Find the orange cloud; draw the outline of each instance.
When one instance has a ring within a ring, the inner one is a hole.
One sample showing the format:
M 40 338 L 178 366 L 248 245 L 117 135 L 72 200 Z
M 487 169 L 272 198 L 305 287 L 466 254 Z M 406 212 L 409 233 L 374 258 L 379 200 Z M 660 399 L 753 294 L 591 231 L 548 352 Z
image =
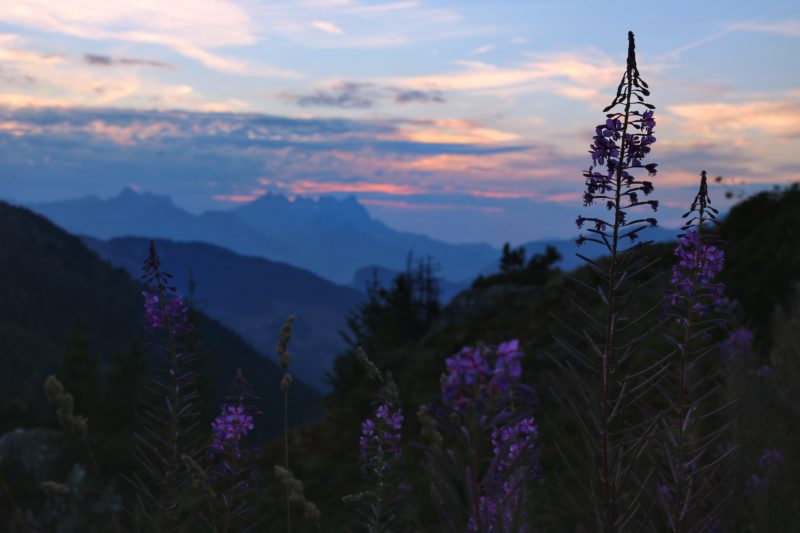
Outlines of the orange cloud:
M 4 121 L 0 123 L 0 131 L 6 133 L 15 137 L 21 137 L 30 134 L 35 127 L 29 124 L 15 121 Z
M 567 193 L 561 193 L 544 195 L 542 199 L 550 202 L 572 204 L 577 204 L 578 201 L 580 201 L 580 193 L 569 192 Z
M 414 169 L 430 171 L 464 170 L 468 168 L 483 165 L 480 170 L 487 171 L 492 171 L 497 169 L 491 167 L 489 162 L 485 161 L 485 157 L 472 155 L 452 154 L 440 154 L 442 155 L 429 156 L 416 158 L 401 162 L 398 164 L 408 169 Z
M 311 21 L 311 26 L 317 29 L 326 33 L 338 35 L 345 33 L 340 27 L 333 23 L 328 21 Z
M 359 202 L 365 205 L 371 205 L 393 209 L 410 210 L 462 210 L 479 211 L 486 214 L 497 213 L 501 213 L 506 210 L 500 207 L 447 204 L 415 204 L 403 201 L 371 199 L 359 199 Z
M 684 131 L 701 133 L 705 136 L 715 139 L 723 138 L 746 131 L 757 131 L 778 137 L 800 137 L 800 102 L 789 100 L 763 100 L 739 103 L 714 103 L 675 105 L 668 108 L 669 112 L 681 118 L 681 127 Z
M 399 133 L 388 136 L 384 138 L 398 138 L 423 143 L 475 144 L 490 144 L 514 141 L 520 138 L 517 134 L 484 127 L 477 122 L 450 118 L 401 124 L 398 128 Z
M 84 129 L 95 136 L 106 138 L 116 144 L 124 146 L 132 146 L 143 140 L 179 135 L 179 131 L 176 126 L 167 122 L 135 123 L 123 126 L 112 124 L 108 124 L 101 120 L 93 120 Z
M 589 87 L 566 86 L 555 89 L 557 93 L 572 99 L 582 100 L 592 102 L 608 100 L 608 96 L 593 88 Z
M 532 193 L 510 192 L 494 191 L 468 190 L 470 191 L 465 191 L 466 194 L 477 197 L 499 199 L 521 199 L 525 198 L 530 199 L 537 198 L 538 194 Z
M 282 182 L 278 182 L 278 184 L 287 188 L 296 194 L 325 194 L 339 192 L 364 192 L 379 193 L 391 195 L 410 195 L 423 194 L 427 191 L 411 185 L 360 182 L 356 183 L 332 182 L 317 182 L 309 180 L 299 180 L 286 183 Z M 270 180 L 264 180 L 261 184 L 268 184 Z
M 255 200 L 260 196 L 257 195 L 215 195 L 211 197 L 216 201 L 238 203 L 246 203 L 251 202 Z

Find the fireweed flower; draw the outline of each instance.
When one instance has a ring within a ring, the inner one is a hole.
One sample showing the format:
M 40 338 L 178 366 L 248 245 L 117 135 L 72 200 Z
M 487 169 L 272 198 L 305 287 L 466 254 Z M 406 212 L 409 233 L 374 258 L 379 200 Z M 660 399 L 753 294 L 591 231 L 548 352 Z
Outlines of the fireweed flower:
M 715 281 L 716 276 L 724 269 L 724 253 L 716 243 L 716 235 L 705 226 L 716 224 L 716 216 L 717 210 L 711 207 L 708 192 L 706 171 L 702 171 L 700 188 L 692 203 L 690 210 L 682 216 L 686 218 L 693 215 L 682 227 L 685 233 L 679 235 L 675 254 L 677 261 L 672 270 L 671 289 L 666 293 L 668 304 L 674 308 L 689 305 L 688 312 L 702 316 L 707 315 L 713 310 L 721 310 L 729 304 L 724 285 Z M 679 323 L 686 319 L 687 310 L 677 313 Z
M 532 457 L 536 454 L 538 446 L 538 428 L 533 417 L 526 417 L 505 426 L 499 426 L 493 427 L 491 440 L 493 456 L 497 466 L 497 470 L 500 475 L 511 471 L 517 463 L 526 457 Z M 521 506 L 523 500 L 520 490 L 515 490 L 510 481 L 506 481 L 491 495 L 480 496 L 480 512 L 483 523 L 488 526 L 483 530 L 489 533 L 504 531 L 510 531 L 515 514 L 523 512 L 523 521 L 526 516 Z M 474 515 L 468 520 L 468 531 L 473 532 L 479 532 L 477 520 Z M 530 478 L 535 480 L 539 478 L 538 466 L 529 470 Z M 506 499 L 506 505 L 501 517 L 498 511 L 498 502 Z M 517 530 L 521 533 L 529 531 L 524 525 Z
M 520 380 L 522 374 L 521 359 L 524 355 L 519 349 L 519 342 L 516 338 L 510 341 L 502 343 L 497 347 L 495 366 L 490 384 L 490 391 L 503 394 L 508 392 L 512 384 Z
M 150 333 L 156 334 L 165 331 L 175 337 L 184 337 L 192 333 L 193 327 L 189 319 L 189 310 L 181 295 L 176 292 L 176 288 L 169 285 L 172 275 L 160 270 L 160 260 L 155 250 L 155 244 L 151 240 L 148 258 L 144 261 L 142 278 L 145 284 L 145 290 L 141 293 L 144 297 L 145 329 Z
M 714 278 L 721 272 L 724 266 L 724 254 L 717 246 L 703 243 L 699 231 L 691 230 L 680 236 L 675 252 L 678 262 L 673 268 L 671 282 L 673 289 L 669 294 L 671 305 L 678 305 L 682 298 L 692 298 L 697 294 L 697 290 L 702 288 L 708 290 L 714 307 L 721 308 L 727 303 L 723 284 L 714 282 Z M 695 309 L 701 314 L 705 314 L 710 311 L 711 306 L 697 303 Z
M 242 440 L 254 429 L 254 417 L 262 413 L 253 405 L 259 398 L 238 369 L 236 374 L 230 385 L 226 401 L 220 407 L 219 415 L 211 422 L 212 438 L 211 443 L 205 451 L 206 477 L 202 482 L 215 496 L 210 507 L 211 512 L 210 523 L 228 524 L 237 531 L 258 523 L 259 510 L 257 502 L 263 480 L 262 461 L 262 450 L 258 447 L 243 446 Z
M 134 480 L 134 486 L 142 497 L 139 502 L 144 502 L 136 521 L 159 520 L 162 529 L 178 529 L 182 514 L 178 509 L 186 509 L 190 491 L 185 489 L 193 482 L 191 476 L 186 475 L 185 463 L 195 461 L 197 452 L 192 431 L 200 417 L 198 383 L 198 339 L 188 333 L 192 331 L 188 308 L 170 283 L 171 275 L 161 271 L 161 261 L 151 240 L 148 256 L 143 262 L 144 302 L 144 318 L 148 341 L 147 345 L 157 363 L 153 371 L 144 401 L 143 431 L 137 444 L 135 454 L 144 476 Z M 137 529 L 149 529 L 139 522 Z
M 212 435 L 211 456 L 229 451 L 238 452 L 241 439 L 254 429 L 254 416 L 262 413 L 252 404 L 260 399 L 255 393 L 252 387 L 242 374 L 240 369 L 236 374 L 229 386 L 229 392 L 225 402 L 220 405 L 220 414 L 211 422 Z
M 492 348 L 484 345 L 474 347 L 466 346 L 445 361 L 447 371 L 441 378 L 442 407 L 438 411 L 438 418 L 449 422 L 441 424 L 442 428 L 461 424 L 461 429 L 451 427 L 455 435 L 470 435 L 463 443 L 472 459 L 476 459 L 482 446 L 482 431 L 490 431 L 492 456 L 489 471 L 467 480 L 475 485 L 470 490 L 475 499 L 468 502 L 470 513 L 466 525 L 468 531 L 497 532 L 510 530 L 515 521 L 525 520 L 524 502 L 526 498 L 521 476 L 530 479 L 537 479 L 538 428 L 533 417 L 526 414 L 534 403 L 532 389 L 521 384 L 523 353 L 516 338 Z M 437 409 L 429 408 L 428 413 L 433 414 Z M 527 531 L 524 525 L 519 531 Z
M 720 410 L 713 407 L 718 387 L 714 377 L 693 372 L 692 368 L 705 357 L 718 351 L 731 362 L 734 356 L 739 356 L 739 344 L 750 344 L 751 334 L 742 328 L 731 333 L 729 340 L 722 343 L 711 342 L 710 330 L 725 324 L 722 312 L 729 315 L 730 307 L 723 284 L 715 280 L 724 267 L 724 255 L 714 228 L 717 210 L 710 206 L 706 172 L 702 170 L 699 189 L 688 211 L 682 217 L 689 220 L 682 226 L 683 234 L 679 235 L 669 288 L 665 295 L 666 309 L 677 325 L 676 331 L 668 337 L 674 345 L 668 364 L 674 375 L 675 387 L 666 398 L 669 405 L 664 421 L 667 437 L 667 461 L 661 475 L 673 498 L 659 498 L 672 532 L 700 528 L 704 531 L 709 527 L 705 517 L 707 506 L 724 499 L 720 492 L 712 489 L 717 469 L 731 452 L 731 447 L 716 457 L 712 456 L 712 448 L 724 433 L 724 429 L 710 431 L 714 424 L 724 424 L 724 419 L 716 416 Z
M 582 234 L 576 241 L 580 245 L 589 240 L 604 245 L 611 251 L 616 249 L 618 239 L 626 237 L 632 242 L 638 239 L 638 233 L 647 227 L 656 225 L 655 218 L 643 217 L 628 221 L 628 211 L 639 206 L 647 206 L 656 212 L 659 201 L 643 198 L 648 196 L 655 190 L 651 181 L 637 179 L 632 171 L 643 169 L 652 177 L 657 173 L 657 163 L 644 163 L 656 141 L 654 130 L 656 124 L 653 105 L 644 102 L 644 96 L 649 96 L 648 84 L 640 78 L 635 56 L 633 34 L 629 33 L 628 67 L 620 83 L 615 100 L 603 111 L 608 112 L 621 105 L 622 109 L 607 114 L 605 123 L 597 125 L 589 152 L 593 162 L 584 173 L 586 189 L 583 195 L 583 203 L 586 208 L 598 202 L 614 213 L 612 218 L 578 216 L 575 222 L 579 230 L 588 222 L 591 226 L 586 230 L 593 235 L 586 237 Z
M 503 471 L 508 469 L 521 455 L 534 452 L 538 443 L 537 439 L 538 433 L 538 429 L 533 417 L 528 417 L 520 420 L 506 427 L 499 427 L 493 428 L 492 435 L 492 443 L 494 456 L 498 458 L 500 462 L 499 470 Z M 510 443 L 507 447 L 507 451 L 503 453 L 504 443 Z
M 161 294 L 155 289 L 148 289 L 142 293 L 145 300 L 145 326 L 148 331 L 154 333 L 158 332 L 169 326 L 172 336 L 181 336 L 190 334 L 193 330 L 193 326 L 189 320 L 188 313 L 188 308 L 180 294 L 171 295 Z
M 484 409 L 491 398 L 507 394 L 513 386 L 518 384 L 522 373 L 520 360 L 523 356 L 517 338 L 500 344 L 493 353 L 489 353 L 486 347 L 465 347 L 455 355 L 445 360 L 447 371 L 440 383 L 443 403 L 454 411 L 463 413 L 470 406 L 475 406 L 480 410 Z
M 213 434 L 213 438 L 211 448 L 216 451 L 221 452 L 225 449 L 226 445 L 237 447 L 241 438 L 254 428 L 252 415 L 246 414 L 244 406 L 226 405 L 221 406 L 221 413 L 211 424 Z
M 376 410 L 373 418 L 368 418 L 362 422 L 362 430 L 359 442 L 359 455 L 363 470 L 373 469 L 373 473 L 382 473 L 389 469 L 389 465 L 387 461 L 387 456 L 395 460 L 402 461 L 402 452 L 400 447 L 402 426 L 404 419 L 401 409 L 387 404 L 382 404 Z
M 659 202 L 652 198 L 654 186 L 650 178 L 657 174 L 658 164 L 650 161 L 656 138 L 655 106 L 645 101 L 651 91 L 638 70 L 633 32 L 628 32 L 627 62 L 612 102 L 604 110 L 604 121 L 597 125 L 589 148 L 590 164 L 582 174 L 584 179 L 583 205 L 588 212 L 577 217 L 576 224 L 582 231 L 575 243 L 580 246 L 588 242 L 601 246 L 606 258 L 596 262 L 582 255 L 593 278 L 590 283 L 575 279 L 570 296 L 576 307 L 588 320 L 561 322 L 556 336 L 559 349 L 566 357 L 552 357 L 564 379 L 555 380 L 559 404 L 577 416 L 584 447 L 565 450 L 561 457 L 570 464 L 568 470 L 575 489 L 565 495 L 582 529 L 609 532 L 631 521 L 637 510 L 637 505 L 627 505 L 622 501 L 641 491 L 628 472 L 635 472 L 644 455 L 640 452 L 652 437 L 649 426 L 656 423 L 655 415 L 642 424 L 628 424 L 626 410 L 645 412 L 633 404 L 647 402 L 658 380 L 650 378 L 655 367 L 637 367 L 642 360 L 640 346 L 655 329 L 646 330 L 650 312 L 633 317 L 629 304 L 640 289 L 639 278 L 653 266 L 648 255 L 633 253 L 646 243 L 638 242 L 643 231 L 658 224 L 652 213 L 658 210 Z M 596 297 L 600 300 L 598 307 L 592 302 Z M 630 396 L 630 388 L 638 391 Z
M 510 502 L 502 513 L 501 518 L 497 501 L 499 497 L 494 498 L 485 496 L 481 496 L 479 506 L 481 515 L 485 526 L 480 528 L 475 517 L 471 517 L 467 523 L 468 533 L 499 533 L 511 530 L 514 519 L 514 513 L 519 504 L 520 499 L 517 495 L 513 495 Z M 528 527 L 522 525 L 516 530 L 520 533 L 527 533 L 531 531 Z
M 359 505 L 358 511 L 363 520 L 361 529 L 372 532 L 383 531 L 406 531 L 410 527 L 412 511 L 410 499 L 411 491 L 402 468 L 404 461 L 401 445 L 404 416 L 401 409 L 397 390 L 391 371 L 381 372 L 369 359 L 361 347 L 357 349 L 358 358 L 368 372 L 370 377 L 383 384 L 373 404 L 374 408 L 373 414 L 362 422 L 362 429 L 359 441 L 360 474 L 367 486 L 362 492 L 345 496 L 342 501 Z

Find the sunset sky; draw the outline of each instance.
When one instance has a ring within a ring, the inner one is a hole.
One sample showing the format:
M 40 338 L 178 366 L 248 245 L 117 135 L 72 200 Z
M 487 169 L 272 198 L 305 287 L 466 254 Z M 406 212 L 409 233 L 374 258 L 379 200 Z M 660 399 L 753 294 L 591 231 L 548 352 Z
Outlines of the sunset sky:
M 495 244 L 574 234 L 573 219 L 581 212 L 582 170 L 589 165 L 588 145 L 623 72 L 628 30 L 635 31 L 640 73 L 650 85 L 658 123 L 652 161 L 659 164 L 655 196 L 665 206 L 661 223 L 675 226 L 703 168 L 752 190 L 800 180 L 800 1 L 612 2 L 557 0 L 479 1 L 251 0 L 0 0 L 0 197 L 20 202 L 50 201 L 87 195 L 114 196 L 125 186 L 171 196 L 176 204 L 193 212 L 227 208 L 271 191 L 292 195 L 356 195 L 375 217 L 394 227 L 454 242 L 483 241 Z M 714 193 L 718 204 L 725 205 L 721 188 Z

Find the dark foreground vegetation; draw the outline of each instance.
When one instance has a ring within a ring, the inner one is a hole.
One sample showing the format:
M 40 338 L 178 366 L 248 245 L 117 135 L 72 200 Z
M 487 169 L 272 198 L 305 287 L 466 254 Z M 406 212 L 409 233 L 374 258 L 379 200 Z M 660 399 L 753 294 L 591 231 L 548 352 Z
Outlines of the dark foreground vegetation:
M 444 308 L 439 304 L 437 281 L 430 260 L 413 263 L 387 287 L 370 286 L 367 301 L 352 312 L 344 337 L 348 345 L 328 378 L 333 390 L 325 399 L 291 377 L 292 368 L 303 364 L 303 353 L 292 354 L 293 317 L 287 319 L 276 348 L 279 365 L 260 357 L 228 330 L 194 310 L 191 295 L 177 295 L 153 246 L 145 259 L 141 285 L 96 258 L 80 241 L 25 210 L 0 204 L 0 223 L 5 229 L 0 257 L 0 364 L 0 528 L 10 531 L 476 531 L 483 532 L 584 531 L 796 531 L 800 502 L 800 291 L 800 186 L 751 196 L 718 221 L 704 172 L 698 171 L 698 195 L 687 199 L 686 225 L 676 244 L 647 245 L 647 229 L 657 223 L 656 165 L 649 162 L 655 124 L 648 86 L 640 77 L 630 34 L 627 69 L 591 145 L 579 245 L 604 247 L 608 255 L 568 274 L 555 269 L 555 250 L 526 259 L 521 249 L 504 248 L 499 274 L 480 278 Z

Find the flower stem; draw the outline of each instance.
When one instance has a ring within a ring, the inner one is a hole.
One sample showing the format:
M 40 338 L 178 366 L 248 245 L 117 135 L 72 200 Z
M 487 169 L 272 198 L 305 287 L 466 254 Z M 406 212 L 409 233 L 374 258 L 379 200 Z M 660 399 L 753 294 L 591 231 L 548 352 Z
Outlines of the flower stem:
M 602 427 L 603 435 L 603 530 L 607 533 L 614 532 L 614 525 L 615 497 L 613 484 L 610 478 L 610 468 L 609 459 L 610 449 L 609 436 L 610 394 L 613 384 L 611 380 L 611 370 L 613 356 L 616 327 L 615 318 L 619 234 L 622 214 L 621 201 L 623 170 L 626 148 L 626 137 L 629 121 L 633 83 L 633 73 L 630 63 L 626 72 L 627 82 L 627 92 L 625 104 L 624 121 L 621 134 L 620 153 L 619 158 L 615 171 L 615 217 L 613 226 L 607 297 L 606 326 L 606 341 L 603 354 Z M 629 33 L 629 58 L 632 53 L 633 41 L 633 36 Z

